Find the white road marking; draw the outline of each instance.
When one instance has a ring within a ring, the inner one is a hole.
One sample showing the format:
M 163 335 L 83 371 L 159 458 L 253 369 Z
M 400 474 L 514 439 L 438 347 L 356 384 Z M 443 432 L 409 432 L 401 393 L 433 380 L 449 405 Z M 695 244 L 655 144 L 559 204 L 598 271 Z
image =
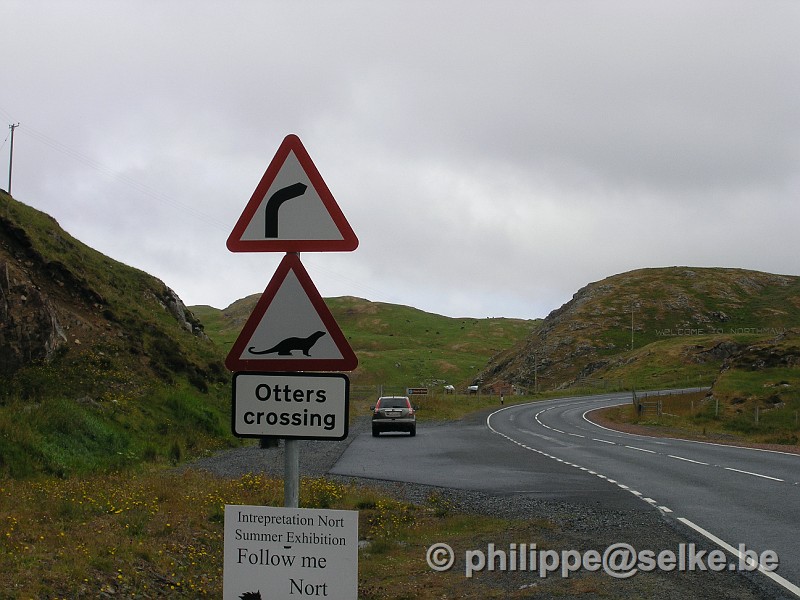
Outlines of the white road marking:
M 658 454 L 654 451 L 637 447 L 628 445 L 624 447 L 647 453 L 656 454 Z
M 731 545 L 699 526 L 687 519 L 680 517 L 676 520 L 678 520 L 715 543 L 741 560 L 745 559 L 739 551 Z M 775 582 L 796 595 L 800 597 L 800 587 L 771 571 L 764 569 L 759 563 L 758 571 Z
M 782 479 L 766 475 L 747 471 L 733 468 L 729 467 L 724 467 L 725 470 L 727 470 L 740 473 L 758 477 L 766 479 L 781 482 L 785 481 Z
M 726 448 L 734 448 L 751 451 L 777 454 L 781 454 L 789 456 L 797 456 L 796 454 L 784 451 L 749 447 L 732 444 L 726 444 L 681 438 L 669 438 L 663 438 L 673 441 L 714 446 Z M 598 424 L 590 420 L 587 416 L 590 412 L 607 408 L 629 404 L 629 400 L 618 404 L 605 406 L 588 410 L 582 414 L 583 420 L 598 428 L 605 430 L 617 437 L 626 436 L 652 440 L 652 436 L 648 436 L 628 433 L 612 429 Z M 655 443 L 663 444 L 666 442 L 652 442 Z
M 741 556 L 740 552 L 728 543 L 683 517 L 676 517 L 676 519 L 704 536 L 741 560 L 751 560 Z M 800 587 L 771 571 L 766 570 L 763 566 L 759 564 L 758 571 L 792 593 L 800 597 Z M 642 498 L 642 493 L 631 489 L 627 486 L 605 476 L 592 471 L 573 463 L 576 468 L 592 473 L 621 488 L 629 491 L 642 499 L 652 506 L 656 505 L 657 501 L 648 497 Z M 776 481 L 784 482 L 783 479 L 728 467 L 723 467 L 727 470 L 741 473 Z M 492 415 L 488 415 L 486 422 L 489 429 L 512 442 L 517 443 L 513 438 L 494 429 L 489 422 Z M 666 455 L 672 458 L 702 465 L 709 466 L 709 464 L 673 455 Z M 616 434 L 622 433 L 592 423 L 586 416 L 587 412 L 582 415 L 585 420 L 595 426 Z M 653 454 L 659 454 L 657 452 L 633 446 L 626 445 L 627 448 Z M 530 449 L 544 456 L 564 462 L 557 458 L 540 450 L 532 448 Z M 658 505 L 656 508 L 666 514 L 674 512 L 664 505 Z M 567 433 L 542 424 L 538 417 L 542 411 L 535 416 L 537 422 L 548 429 L 562 433 Z M 616 445 L 617 443 L 595 438 L 591 438 L 595 441 Z M 693 442 L 721 446 L 723 445 L 705 442 Z M 791 485 L 800 485 L 800 482 L 795 482 Z M 665 442 L 654 442 L 663 445 Z M 773 452 L 783 454 L 787 453 L 773 451 Z M 642 438 L 647 436 L 634 436 Z M 508 409 L 500 409 L 500 412 Z M 546 409 L 550 410 L 556 406 Z
M 668 457 L 679 460 L 696 464 L 707 466 L 709 466 L 709 463 L 707 463 L 679 456 L 673 455 L 667 455 Z

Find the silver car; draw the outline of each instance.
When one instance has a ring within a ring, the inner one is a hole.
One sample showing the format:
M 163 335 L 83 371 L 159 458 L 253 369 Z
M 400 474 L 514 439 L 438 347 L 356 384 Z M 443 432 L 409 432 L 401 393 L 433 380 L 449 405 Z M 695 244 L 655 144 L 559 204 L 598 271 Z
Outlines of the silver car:
M 416 420 L 415 409 L 411 404 L 409 398 L 405 396 L 387 396 L 379 398 L 375 406 L 371 407 L 373 412 L 372 417 L 372 435 L 376 437 L 382 432 L 389 431 L 407 431 L 411 436 L 415 436 L 416 432 Z

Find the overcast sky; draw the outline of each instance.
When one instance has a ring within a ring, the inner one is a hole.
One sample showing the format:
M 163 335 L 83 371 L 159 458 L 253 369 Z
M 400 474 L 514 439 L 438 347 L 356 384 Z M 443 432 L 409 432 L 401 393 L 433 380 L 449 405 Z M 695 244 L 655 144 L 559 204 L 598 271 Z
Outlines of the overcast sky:
M 158 276 L 187 302 L 224 308 L 239 298 L 264 290 L 282 254 L 228 252 L 225 242 L 285 135 L 297 133 L 361 243 L 355 252 L 301 253 L 302 261 L 323 297 L 349 295 L 412 306 L 447 316 L 543 318 L 589 282 L 634 269 L 677 265 L 738 267 L 800 276 L 800 3 L 796 0 L 708 1 L 371 1 L 136 1 L 2 0 L 0 48 L 0 187 L 6 189 L 10 124 L 15 123 L 12 192 L 16 199 L 51 214 L 71 234 L 110 257 Z

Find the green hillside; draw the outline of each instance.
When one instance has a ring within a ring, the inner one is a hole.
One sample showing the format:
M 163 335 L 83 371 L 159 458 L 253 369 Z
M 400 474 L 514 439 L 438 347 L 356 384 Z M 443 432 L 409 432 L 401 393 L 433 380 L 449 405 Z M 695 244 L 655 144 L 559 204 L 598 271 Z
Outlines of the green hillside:
M 65 475 L 89 470 L 116 468 L 141 461 L 176 461 L 187 453 L 224 444 L 230 405 L 226 389 L 228 377 L 217 348 L 202 331 L 202 325 L 164 283 L 143 272 L 120 263 L 86 246 L 63 230 L 54 219 L 0 192 L 0 474 L 24 475 L 43 471 Z
M 694 387 L 710 387 L 684 416 L 673 408 L 653 422 L 650 415 L 643 415 L 649 426 L 666 427 L 672 434 L 745 436 L 751 441 L 795 445 L 800 435 L 800 277 L 733 269 L 675 267 L 658 269 L 643 269 L 610 277 L 581 288 L 568 303 L 551 313 L 526 341 L 494 358 L 480 376 L 487 388 L 514 385 L 529 389 L 591 392 L 611 389 L 646 390 Z
M 793 335 L 800 324 L 800 277 L 772 274 L 736 269 L 672 267 L 632 271 L 589 284 L 577 292 L 571 301 L 551 313 L 525 342 L 496 358 L 481 375 L 485 381 L 500 384 L 508 382 L 530 387 L 535 376 L 541 389 L 565 388 L 588 379 L 622 381 L 627 387 L 652 388 L 699 381 L 709 386 L 713 382 L 725 358 L 741 345 Z
M 448 383 L 462 389 L 472 382 L 491 357 L 525 339 L 537 325 L 538 321 L 496 318 L 451 318 L 425 312 L 411 307 L 375 302 L 353 297 L 326 298 L 326 303 L 359 359 L 359 367 L 349 375 L 353 385 L 403 387 L 440 387 Z M 190 309 L 204 323 L 206 332 L 226 354 L 234 342 L 258 300 L 259 294 L 241 300 L 222 310 L 206 306 L 194 306 Z

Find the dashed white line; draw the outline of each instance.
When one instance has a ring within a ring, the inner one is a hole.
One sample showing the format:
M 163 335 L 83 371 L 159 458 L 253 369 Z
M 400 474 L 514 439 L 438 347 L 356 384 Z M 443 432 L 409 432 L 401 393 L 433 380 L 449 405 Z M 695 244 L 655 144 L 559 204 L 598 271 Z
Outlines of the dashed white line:
M 547 457 L 588 472 L 613 484 L 622 489 L 627 490 L 652 506 L 666 514 L 674 512 L 665 505 L 657 505 L 657 500 L 647 497 L 643 497 L 642 493 L 603 475 L 576 464 L 570 463 L 537 449 L 521 444 L 512 438 L 495 430 L 489 423 L 490 416 L 486 418 L 489 429 L 511 441 Z M 682 517 L 675 518 L 704 536 L 724 549 L 741 559 L 740 552 L 732 546 L 704 529 L 696 525 L 689 520 Z M 760 564 L 758 571 L 789 591 L 800 597 L 800 587 L 771 571 L 764 569 Z M 785 480 L 775 477 L 729 467 L 722 467 L 727 470 L 780 482 L 784 482 Z M 709 463 L 698 461 L 675 455 L 666 455 L 671 458 L 710 467 Z M 653 454 L 659 454 L 658 452 L 625 444 L 626 448 Z M 539 424 L 553 431 L 563 434 L 567 433 L 545 425 L 538 419 L 539 413 L 535 417 Z M 617 443 L 597 438 L 590 439 L 607 444 L 618 445 Z M 576 437 L 587 437 L 579 434 L 568 433 Z M 790 485 L 800 485 L 800 482 L 795 482 Z M 583 418 L 588 421 L 584 412 Z M 556 407 L 552 407 L 545 410 L 550 410 Z M 717 468 L 721 465 L 713 465 Z
M 691 463 L 707 466 L 709 466 L 709 463 L 699 461 L 679 456 L 673 455 L 667 455 L 668 457 L 679 460 Z
M 724 467 L 725 470 L 736 472 L 749 475 L 766 479 L 781 482 L 785 481 L 782 479 L 766 475 L 747 471 L 733 468 L 729 467 Z
M 657 454 L 657 452 L 650 450 L 628 445 L 624 447 L 647 453 L 656 454 Z

